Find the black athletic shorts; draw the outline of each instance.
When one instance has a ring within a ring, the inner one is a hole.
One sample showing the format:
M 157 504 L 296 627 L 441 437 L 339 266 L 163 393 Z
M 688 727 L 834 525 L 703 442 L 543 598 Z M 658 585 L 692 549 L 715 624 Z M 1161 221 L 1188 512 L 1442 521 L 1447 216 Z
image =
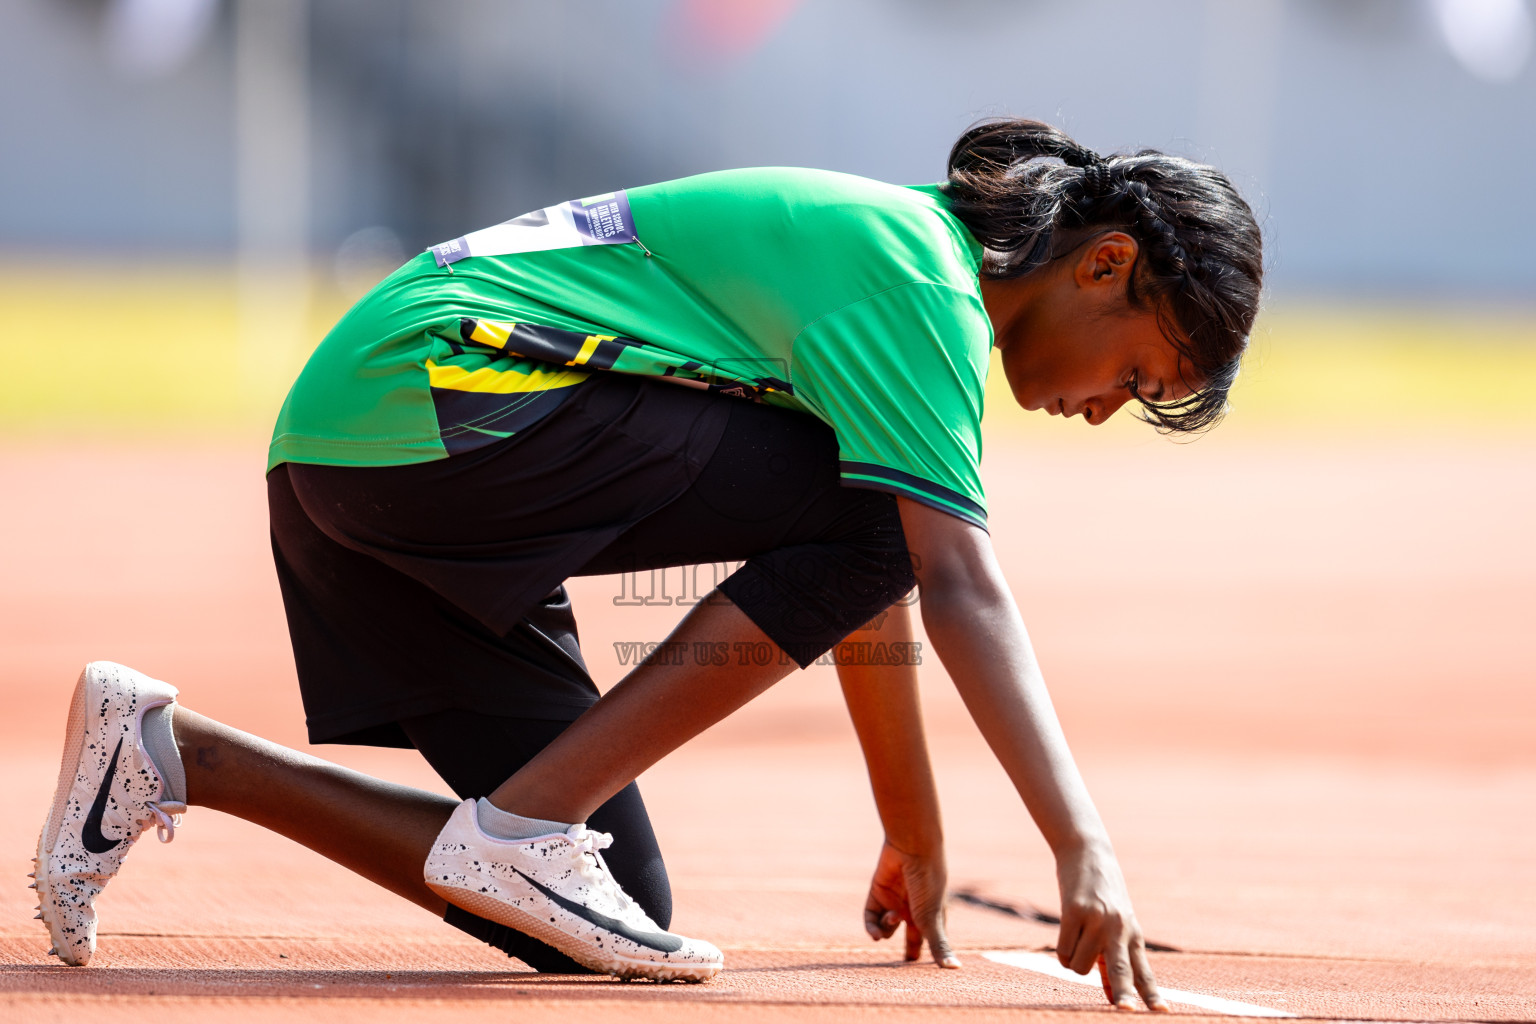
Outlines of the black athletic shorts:
M 506 440 L 447 459 L 409 466 L 361 468 L 284 464 L 268 474 L 273 547 L 312 741 L 412 746 L 399 721 L 450 709 L 538 719 L 572 721 L 599 696 L 583 663 L 564 579 L 677 565 L 745 561 L 720 587 L 724 594 L 800 665 L 807 665 L 911 589 L 915 583 L 893 494 L 841 485 L 836 438 L 828 426 L 808 415 L 632 376 L 594 378 L 544 420 Z

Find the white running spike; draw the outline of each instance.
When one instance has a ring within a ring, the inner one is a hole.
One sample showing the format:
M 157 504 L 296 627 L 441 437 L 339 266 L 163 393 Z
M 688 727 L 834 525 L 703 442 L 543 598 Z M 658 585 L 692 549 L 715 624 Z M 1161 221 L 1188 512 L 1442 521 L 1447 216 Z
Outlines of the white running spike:
M 42 920 L 43 916 L 41 912 L 37 912 L 32 920 Z
M 58 956 L 56 947 L 51 947 L 48 952 L 48 955 L 54 956 Z
M 166 785 L 146 746 L 142 725 L 146 711 L 175 704 L 176 688 L 110 662 L 93 662 L 83 670 L 72 696 L 58 784 L 38 842 L 35 881 L 54 953 L 69 965 L 86 965 L 94 952 L 97 923 L 96 898 L 142 833 L 161 823 L 168 833 L 174 817 L 160 807 L 172 808 Z
M 29 889 L 36 890 L 37 887 L 35 882 L 28 886 Z
M 475 800 L 466 800 L 457 808 L 435 841 L 423 870 L 427 885 L 455 905 L 538 938 L 592 969 L 624 978 L 642 977 L 658 981 L 707 981 L 723 969 L 723 955 L 714 945 L 664 931 L 614 881 L 599 851 L 611 845 L 612 837 L 576 824 L 561 832 L 521 841 L 494 840 L 479 827 Z

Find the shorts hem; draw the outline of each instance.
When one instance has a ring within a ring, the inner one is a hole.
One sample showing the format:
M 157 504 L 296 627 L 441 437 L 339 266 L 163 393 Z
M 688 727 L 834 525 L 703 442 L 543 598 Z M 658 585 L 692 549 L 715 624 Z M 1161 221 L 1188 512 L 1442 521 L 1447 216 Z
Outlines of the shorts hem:
M 337 712 L 305 720 L 310 744 L 337 744 L 413 748 L 397 725 L 400 720 L 451 710 L 462 710 L 509 717 L 569 722 L 578 719 L 595 701 L 576 703 L 545 699 L 531 701 L 526 698 L 479 702 L 470 707 L 463 706 L 464 702 L 433 695 Z

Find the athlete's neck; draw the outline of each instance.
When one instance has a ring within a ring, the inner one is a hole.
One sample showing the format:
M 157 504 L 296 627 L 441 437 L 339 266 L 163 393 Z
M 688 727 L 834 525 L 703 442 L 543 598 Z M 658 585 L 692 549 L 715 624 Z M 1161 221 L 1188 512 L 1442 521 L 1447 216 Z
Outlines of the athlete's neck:
M 980 278 L 980 290 L 984 306 L 993 328 L 994 339 L 1001 339 L 1011 335 L 1016 324 L 1023 320 L 1038 298 L 1044 275 L 1037 272 L 1017 278 L 1003 279 L 988 278 L 984 274 Z

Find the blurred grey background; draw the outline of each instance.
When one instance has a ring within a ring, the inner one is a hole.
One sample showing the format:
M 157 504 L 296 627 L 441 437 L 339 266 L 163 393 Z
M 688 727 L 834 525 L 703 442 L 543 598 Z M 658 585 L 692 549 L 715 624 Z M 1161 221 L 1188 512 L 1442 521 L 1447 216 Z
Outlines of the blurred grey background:
M 540 0 L 0 0 L 0 255 L 25 260 L 80 254 L 189 258 L 294 252 L 344 279 L 463 232 L 560 200 L 717 168 L 759 164 L 812 165 L 906 183 L 939 180 L 952 139 L 976 118 L 1008 112 L 1051 120 L 1101 151 L 1150 145 L 1214 163 L 1232 174 L 1266 224 L 1276 294 L 1531 298 L 1536 286 L 1528 239 L 1536 235 L 1536 93 L 1530 0 L 1192 0 L 1052 2 L 1041 0 Z

